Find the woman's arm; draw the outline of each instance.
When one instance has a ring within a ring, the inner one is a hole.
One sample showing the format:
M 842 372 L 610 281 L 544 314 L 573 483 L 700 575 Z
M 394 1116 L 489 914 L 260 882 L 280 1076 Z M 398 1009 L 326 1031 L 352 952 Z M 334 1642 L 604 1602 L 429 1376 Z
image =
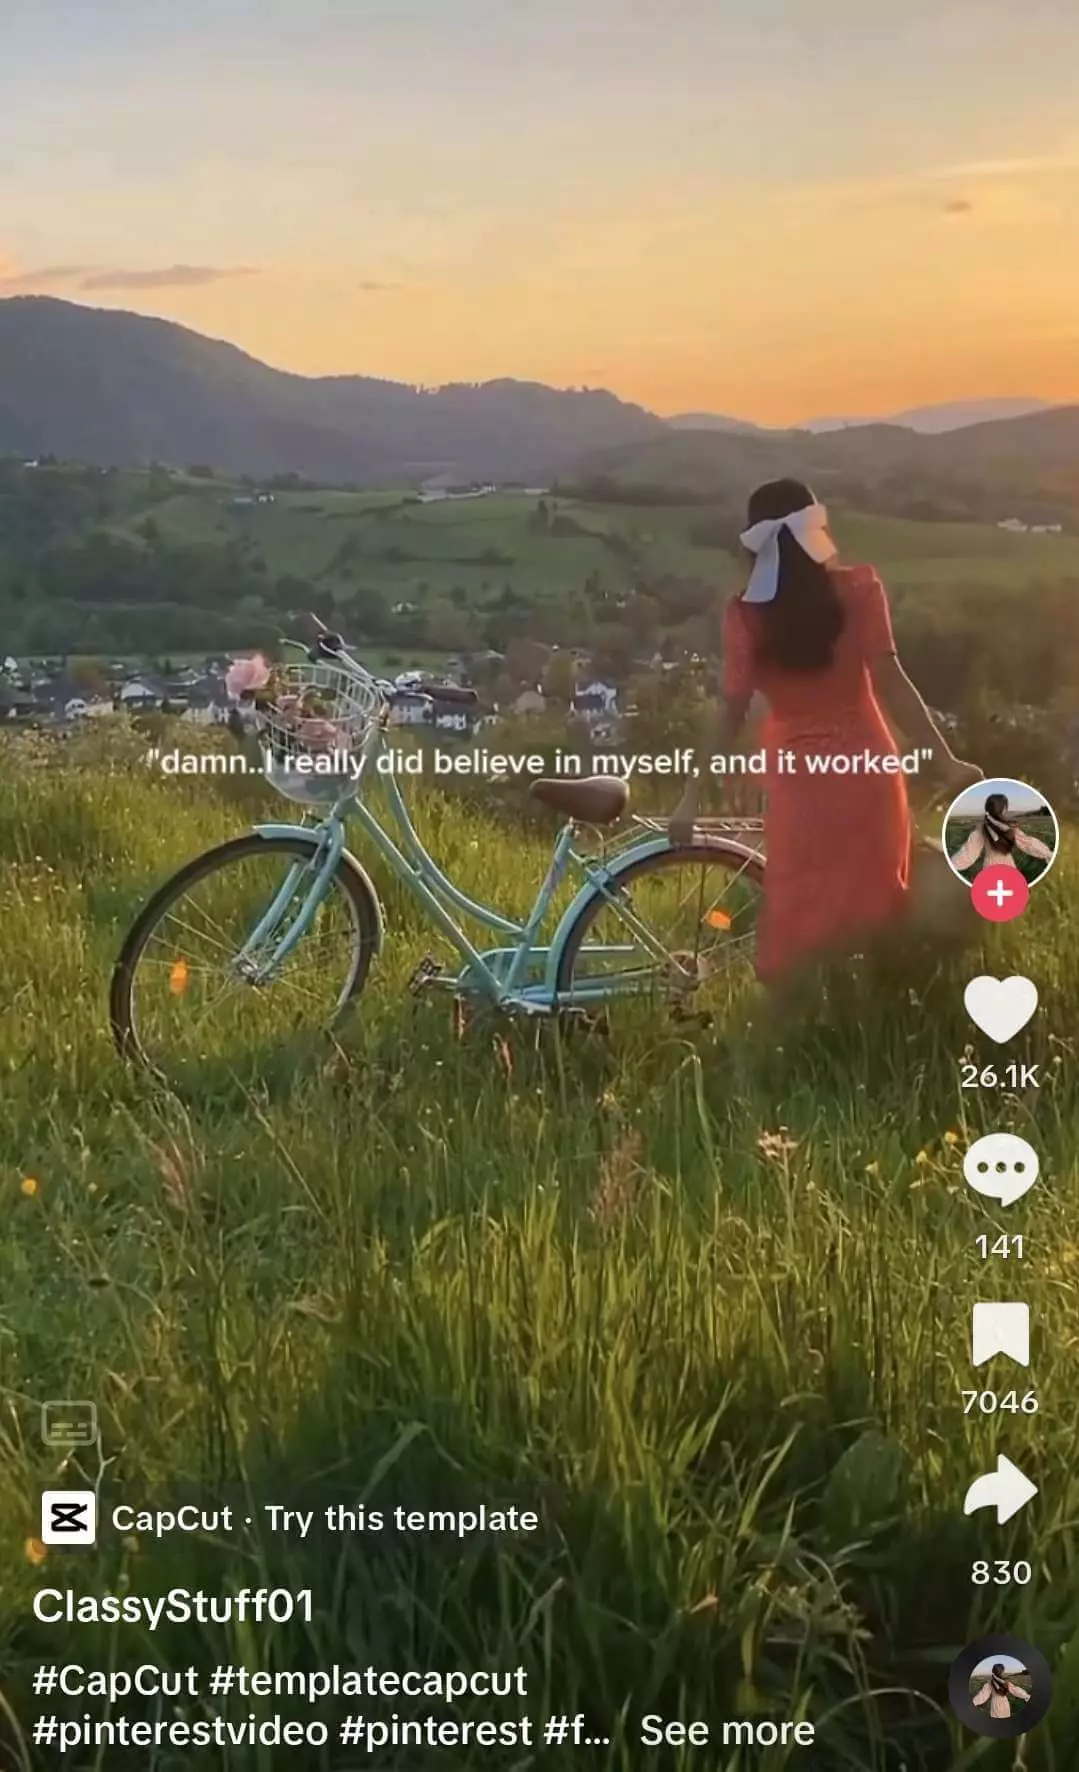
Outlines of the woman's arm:
M 891 723 L 917 748 L 926 748 L 932 752 L 934 767 L 949 786 L 957 788 L 982 779 L 982 771 L 975 766 L 956 757 L 921 696 L 906 673 L 894 651 L 877 653 L 870 666 L 873 688 Z
M 1017 847 L 1030 856 L 1037 859 L 1048 861 L 1052 859 L 1053 851 L 1042 841 L 1029 835 L 1017 827 L 1014 833 Z
M 979 826 L 976 826 L 960 849 L 950 856 L 951 864 L 961 872 L 968 870 L 982 855 L 985 843 L 984 834 Z
M 712 755 L 730 753 L 743 729 L 751 697 L 745 694 L 724 697 L 721 703 L 710 703 L 703 719 L 696 759 L 696 772 L 687 778 L 681 798 L 669 821 L 668 832 L 672 844 L 687 843 L 692 840 L 693 828 L 698 815 L 702 779 L 708 779 Z
M 695 771 L 685 782 L 682 796 L 668 825 L 671 842 L 689 842 L 698 813 L 702 778 L 709 776 L 711 757 L 717 753 L 728 752 L 734 747 L 744 724 L 753 693 L 754 679 L 752 648 L 738 599 L 730 599 L 723 610 L 721 640 L 722 676 L 720 700 L 710 701 L 706 709 L 695 757 Z

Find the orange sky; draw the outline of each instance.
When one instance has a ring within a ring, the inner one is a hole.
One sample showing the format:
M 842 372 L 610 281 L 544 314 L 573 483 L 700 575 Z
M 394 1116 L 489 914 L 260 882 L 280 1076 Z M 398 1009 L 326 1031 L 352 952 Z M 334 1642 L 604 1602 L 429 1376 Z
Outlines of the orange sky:
M 8 68 L 37 57 L 39 83 L 0 72 L 0 291 L 49 293 L 171 317 L 301 373 L 356 371 L 423 383 L 513 375 L 564 385 L 604 385 L 663 412 L 707 408 L 779 424 L 823 413 L 879 413 L 933 401 L 1014 394 L 1079 400 L 1079 122 L 1074 105 L 1079 9 L 1063 0 L 913 0 L 887 35 L 872 31 L 857 0 L 818 0 L 811 29 L 802 0 L 760 0 L 750 16 L 727 0 L 596 0 L 585 17 L 567 0 L 527 15 L 504 0 L 419 1 L 393 15 L 370 0 L 347 10 L 328 0 L 297 9 L 262 0 L 256 30 L 248 0 L 190 0 L 180 15 L 162 0 L 123 0 L 92 31 L 83 0 L 17 0 Z

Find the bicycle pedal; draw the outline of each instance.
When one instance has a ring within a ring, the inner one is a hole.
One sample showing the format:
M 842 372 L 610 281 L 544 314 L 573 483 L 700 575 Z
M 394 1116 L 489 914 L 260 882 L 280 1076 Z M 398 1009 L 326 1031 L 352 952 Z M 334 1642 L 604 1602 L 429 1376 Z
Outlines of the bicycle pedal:
M 432 956 L 428 955 L 423 958 L 410 977 L 408 983 L 408 989 L 413 995 L 418 995 L 436 978 L 442 975 L 444 969 L 441 963 Z

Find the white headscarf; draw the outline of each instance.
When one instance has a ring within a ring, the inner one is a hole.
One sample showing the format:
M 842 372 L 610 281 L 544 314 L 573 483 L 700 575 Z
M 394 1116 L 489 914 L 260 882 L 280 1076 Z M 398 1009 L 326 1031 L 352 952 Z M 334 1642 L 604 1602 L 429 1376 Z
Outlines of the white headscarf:
M 743 600 L 750 603 L 771 602 L 777 594 L 780 558 L 778 537 L 781 531 L 787 529 L 810 558 L 822 564 L 833 557 L 837 551 L 827 528 L 827 510 L 822 504 L 812 504 L 778 519 L 765 519 L 753 525 L 741 534 L 741 543 L 757 557 Z

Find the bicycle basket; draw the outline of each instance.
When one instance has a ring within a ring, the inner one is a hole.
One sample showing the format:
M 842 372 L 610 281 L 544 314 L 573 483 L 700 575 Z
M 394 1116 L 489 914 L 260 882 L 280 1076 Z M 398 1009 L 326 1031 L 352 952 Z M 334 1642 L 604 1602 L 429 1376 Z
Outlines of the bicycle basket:
M 302 804 L 333 802 L 356 776 L 352 759 L 358 755 L 363 738 L 382 707 L 381 693 L 375 680 L 329 662 L 298 662 L 278 668 L 273 700 L 257 704 L 257 724 L 266 779 L 284 796 Z

